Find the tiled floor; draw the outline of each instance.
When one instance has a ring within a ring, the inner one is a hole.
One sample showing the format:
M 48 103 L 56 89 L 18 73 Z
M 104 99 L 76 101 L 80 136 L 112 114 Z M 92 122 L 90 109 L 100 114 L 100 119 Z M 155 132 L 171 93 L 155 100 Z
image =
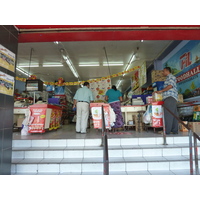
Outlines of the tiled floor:
M 38 133 L 30 134 L 22 137 L 20 131 L 16 132 L 14 130 L 13 135 L 13 139 L 16 140 L 23 139 L 27 140 L 42 139 L 42 140 L 47 139 L 94 139 L 101 138 L 102 135 L 101 130 L 97 130 L 92 128 L 88 129 L 88 133 L 86 134 L 77 134 L 75 131 L 75 124 L 72 124 L 68 125 L 64 125 L 59 129 L 54 131 L 50 131 L 40 134 L 42 133 Z M 149 129 L 148 131 L 138 132 L 132 129 L 133 130 L 129 129 L 131 130 L 125 131 L 109 132 L 108 135 L 109 138 L 135 138 L 141 138 L 142 142 L 142 138 L 151 137 L 158 137 L 162 138 L 162 135 L 158 133 L 158 128 L 154 134 L 153 129 Z M 179 134 L 173 135 L 174 134 L 166 136 L 168 137 L 187 136 L 189 132 L 180 132 Z

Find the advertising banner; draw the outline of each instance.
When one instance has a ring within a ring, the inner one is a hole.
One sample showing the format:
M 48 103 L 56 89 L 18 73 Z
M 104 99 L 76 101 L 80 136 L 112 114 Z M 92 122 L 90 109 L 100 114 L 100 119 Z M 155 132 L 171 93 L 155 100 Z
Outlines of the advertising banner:
M 33 116 L 33 120 L 32 122 L 29 126 L 29 133 L 43 133 L 45 132 L 45 128 L 43 127 L 45 127 L 46 113 L 46 108 L 30 108 L 31 114 L 32 118 Z
M 0 93 L 7 95 L 13 96 L 14 92 L 14 84 L 15 82 L 14 77 L 11 76 L 7 74 L 0 71 Z
M 15 71 L 15 54 L 11 52 L 11 51 L 4 47 L 5 46 L 0 45 L 0 66 L 13 72 Z
M 109 77 L 108 79 L 100 80 L 102 81 L 97 81 L 90 83 L 90 88 L 93 93 L 94 99 L 95 100 L 103 100 L 101 101 L 105 100 L 105 95 L 107 91 L 107 90 L 111 89 L 111 80 Z
M 177 78 L 177 82 L 178 92 L 183 95 L 184 99 L 200 95 L 200 86 L 199 73 L 200 67 L 199 69 L 200 63 L 200 41 L 198 40 L 194 40 L 196 41 L 191 41 L 189 42 L 175 54 L 163 64 L 163 68 L 166 67 L 171 67 L 172 71 L 172 75 L 173 73 Z
M 147 81 L 147 75 L 146 66 L 146 62 L 144 62 L 141 66 L 139 70 L 139 78 L 140 76 L 139 81 L 139 86 L 142 87 Z

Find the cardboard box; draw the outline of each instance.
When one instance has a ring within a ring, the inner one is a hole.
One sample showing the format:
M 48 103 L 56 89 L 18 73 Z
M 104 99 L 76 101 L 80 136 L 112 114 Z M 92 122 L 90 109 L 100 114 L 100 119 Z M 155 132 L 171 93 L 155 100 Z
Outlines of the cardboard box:
M 163 71 L 161 70 L 152 70 L 151 74 L 152 82 L 153 83 L 159 81 L 165 81 L 166 79 L 165 75 L 164 77 L 163 75 Z
M 200 105 L 195 105 L 197 106 L 193 106 L 193 111 L 200 111 Z
M 188 132 L 188 129 L 184 127 L 180 122 L 179 125 L 179 131 L 184 132 Z M 188 121 L 183 121 L 183 123 L 187 125 L 188 123 Z
M 25 118 L 18 118 L 17 121 L 17 127 L 22 127 L 22 123 L 24 119 Z
M 200 111 L 196 111 L 194 112 L 193 113 L 193 121 L 200 121 Z
M 178 102 L 183 103 L 183 95 L 182 94 L 178 94 Z
M 189 122 L 188 125 L 189 127 L 192 131 L 197 133 L 200 132 L 200 122 Z

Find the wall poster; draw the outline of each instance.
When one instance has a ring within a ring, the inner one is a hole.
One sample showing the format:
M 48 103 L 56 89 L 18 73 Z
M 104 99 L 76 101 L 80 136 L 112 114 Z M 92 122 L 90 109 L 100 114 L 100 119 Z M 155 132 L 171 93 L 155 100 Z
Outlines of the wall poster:
M 7 74 L 0 71 L 0 93 L 8 95 L 13 96 L 14 92 L 14 84 L 15 82 L 14 77 L 11 76 Z
M 191 40 L 175 54 L 170 58 L 163 64 L 163 68 L 166 67 L 171 67 L 172 71 L 172 74 L 176 76 L 177 80 L 178 93 L 183 94 L 184 99 L 193 97 L 198 96 L 200 95 L 200 41 L 198 40 Z
M 0 44 L 0 67 L 2 67 L 9 70 L 10 71 L 15 72 L 15 54 L 13 53 L 9 50 Z

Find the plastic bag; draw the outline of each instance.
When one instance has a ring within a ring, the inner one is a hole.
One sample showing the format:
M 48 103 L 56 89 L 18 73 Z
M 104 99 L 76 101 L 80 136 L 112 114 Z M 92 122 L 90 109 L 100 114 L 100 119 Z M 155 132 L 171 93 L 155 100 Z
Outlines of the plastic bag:
M 151 104 L 150 106 L 149 104 L 146 111 L 143 115 L 143 121 L 146 125 L 147 124 L 151 123 L 152 119 L 151 120 L 152 113 L 151 109 L 152 110 Z
M 24 125 L 21 131 L 21 135 L 29 135 L 28 130 L 28 126 L 26 125 Z

